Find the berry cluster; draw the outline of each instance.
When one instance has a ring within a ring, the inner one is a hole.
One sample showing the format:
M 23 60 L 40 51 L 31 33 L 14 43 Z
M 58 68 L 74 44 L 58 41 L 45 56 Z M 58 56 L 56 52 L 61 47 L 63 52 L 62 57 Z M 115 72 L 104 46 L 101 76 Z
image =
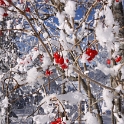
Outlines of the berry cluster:
M 115 58 L 115 62 L 120 62 L 122 58 L 121 56 L 118 56 Z M 111 60 L 109 59 L 107 59 L 106 62 L 107 64 L 111 64 Z
M 97 51 L 90 48 L 87 48 L 86 50 L 86 54 L 90 57 L 86 60 L 90 61 L 93 60 L 98 53 Z
M 50 124 L 65 124 L 67 123 L 63 122 L 61 118 L 57 118 L 57 120 L 56 118 L 54 122 L 53 120 Z
M 63 62 L 66 61 L 67 64 L 69 61 L 67 58 L 66 60 L 62 57 L 64 56 L 59 56 L 61 55 L 57 52 L 56 51 L 53 55 L 54 58 L 56 63 L 59 64 L 62 69 L 67 69 L 69 67 Z

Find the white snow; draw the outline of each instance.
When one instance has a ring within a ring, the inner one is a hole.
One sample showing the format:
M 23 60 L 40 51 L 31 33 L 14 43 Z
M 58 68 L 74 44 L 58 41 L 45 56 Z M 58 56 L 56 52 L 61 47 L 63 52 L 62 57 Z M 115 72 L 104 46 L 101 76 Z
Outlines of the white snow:
M 81 61 L 82 63 L 86 63 L 88 58 L 90 57 L 85 53 L 83 53 L 83 55 L 81 57 Z
M 122 64 L 114 65 L 112 69 L 112 67 L 108 68 L 106 65 L 98 63 L 96 68 L 94 69 L 99 69 L 100 70 L 106 75 L 112 74 L 110 75 L 115 76 L 118 74 L 118 70 L 120 69 L 121 65 Z
M 108 109 L 111 109 L 113 105 L 112 101 L 113 101 L 114 96 L 113 92 L 107 89 L 103 89 L 103 98 L 105 101 L 106 105 Z
M 43 36 L 45 39 L 48 37 L 48 33 L 46 32 L 45 33 L 44 31 Z
M 83 100 L 84 100 L 85 97 L 82 95 L 83 94 L 77 91 L 74 92 L 69 92 L 66 94 L 56 95 L 58 94 L 51 94 L 48 96 L 44 97 L 41 101 L 41 103 L 46 102 L 48 105 L 50 101 L 50 99 L 56 97 L 54 98 L 60 99 L 58 100 L 62 102 L 63 100 L 66 101 L 67 101 L 72 105 L 76 104 Z
M 52 63 L 47 53 L 43 53 L 43 57 L 44 55 L 43 60 L 43 64 L 41 65 L 44 71 L 49 68 L 47 67 L 52 64 Z
M 93 113 L 87 112 L 84 117 L 83 119 L 86 120 L 86 124 L 99 124 L 97 118 Z
M 2 100 L 2 104 L 4 108 L 7 108 L 9 103 L 8 101 L 8 97 L 6 97 Z
M 65 9 L 66 14 L 70 15 L 71 17 L 75 17 L 76 4 L 76 2 L 72 1 L 69 0 L 66 4 Z
M 122 72 L 121 79 L 121 80 L 124 79 L 124 65 L 121 69 L 121 74 Z
M 49 117 L 46 115 L 37 115 L 33 117 L 33 121 L 37 124 L 44 124 L 49 121 Z
M 35 83 L 36 79 L 38 75 L 37 69 L 34 67 L 32 68 L 31 69 L 27 71 L 27 81 L 29 84 L 30 86 L 30 83 Z
M 67 76 L 71 76 L 71 74 L 73 71 L 73 65 L 70 64 L 70 66 L 69 64 L 67 69 L 65 69 L 65 75 Z
M 22 24 L 18 24 L 17 26 L 16 24 L 16 29 L 23 29 L 23 28 Z
M 114 115 L 117 119 L 117 121 L 118 119 L 117 124 L 124 124 L 124 117 L 121 113 L 121 119 L 117 113 L 114 113 Z
M 120 84 L 115 88 L 116 92 L 120 93 L 118 92 L 122 91 L 120 92 L 124 93 L 124 90 L 122 85 Z

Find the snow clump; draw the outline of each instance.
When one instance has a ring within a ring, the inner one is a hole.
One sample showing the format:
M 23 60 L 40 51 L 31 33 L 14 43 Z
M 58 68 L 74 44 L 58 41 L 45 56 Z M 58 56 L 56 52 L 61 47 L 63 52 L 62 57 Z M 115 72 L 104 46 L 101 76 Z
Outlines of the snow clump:
M 86 124 L 99 124 L 97 119 L 96 116 L 89 112 L 87 112 L 84 117 L 85 118 L 82 118 L 86 120 Z
M 113 92 L 107 89 L 103 89 L 103 98 L 105 101 L 106 105 L 108 109 L 111 109 L 113 105 L 112 100 L 113 102 L 113 96 L 114 98 Z

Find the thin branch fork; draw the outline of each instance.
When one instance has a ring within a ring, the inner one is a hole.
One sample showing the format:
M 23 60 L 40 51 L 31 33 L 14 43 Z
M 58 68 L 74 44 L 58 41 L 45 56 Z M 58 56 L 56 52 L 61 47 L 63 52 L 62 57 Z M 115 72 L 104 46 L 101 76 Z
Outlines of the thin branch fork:
M 80 71 L 74 67 L 73 70 L 77 73 L 83 78 L 85 78 L 94 83 L 102 87 L 103 88 L 108 89 L 112 91 L 114 91 L 116 90 L 112 88 L 104 85 L 92 79 L 84 74 Z
M 39 40 L 43 47 L 45 49 L 49 56 L 52 62 L 53 58 L 48 49 L 42 40 L 40 36 L 39 34 L 38 36 L 38 34 L 34 27 L 30 21 L 30 20 L 24 12 L 14 5 L 15 4 L 11 2 L 10 4 L 20 12 L 26 19 L 29 24 L 36 35 L 36 36 Z M 6 1 L 10 2 L 8 0 Z
M 83 22 L 85 22 L 87 20 L 88 16 L 90 13 L 93 7 L 94 9 L 95 5 L 99 2 L 96 0 L 88 10 L 85 16 L 85 18 L 84 18 L 76 29 L 78 30 L 81 26 Z

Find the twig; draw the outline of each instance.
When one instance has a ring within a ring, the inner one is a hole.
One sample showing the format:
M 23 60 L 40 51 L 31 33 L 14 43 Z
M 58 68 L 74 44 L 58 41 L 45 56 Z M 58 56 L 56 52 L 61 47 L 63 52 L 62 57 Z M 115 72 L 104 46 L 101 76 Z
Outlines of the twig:
M 106 89 L 108 89 L 114 91 L 116 90 L 112 88 L 104 85 L 92 79 L 84 74 L 80 71 L 74 67 L 73 70 L 77 73 L 83 78 L 85 78 L 94 83 Z

